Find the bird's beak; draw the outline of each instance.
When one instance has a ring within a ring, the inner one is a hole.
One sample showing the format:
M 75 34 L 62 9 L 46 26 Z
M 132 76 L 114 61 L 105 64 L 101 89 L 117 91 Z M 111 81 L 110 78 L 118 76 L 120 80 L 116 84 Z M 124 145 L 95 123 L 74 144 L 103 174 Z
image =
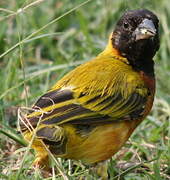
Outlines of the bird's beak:
M 144 19 L 140 25 L 139 23 L 139 25 L 134 32 L 135 34 L 135 39 L 136 41 L 144 39 L 148 39 L 154 36 L 155 36 L 156 32 L 156 30 L 155 26 L 152 21 L 153 20 L 145 19 Z

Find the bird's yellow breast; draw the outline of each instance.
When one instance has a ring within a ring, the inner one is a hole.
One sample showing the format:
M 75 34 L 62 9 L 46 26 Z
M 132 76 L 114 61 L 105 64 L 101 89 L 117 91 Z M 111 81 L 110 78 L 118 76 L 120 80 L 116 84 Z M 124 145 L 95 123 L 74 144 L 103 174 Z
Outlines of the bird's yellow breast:
M 61 156 L 64 158 L 68 158 L 72 159 L 79 160 L 81 159 L 84 163 L 88 163 L 89 164 L 102 161 L 107 159 L 113 156 L 124 144 L 132 133 L 138 122 L 132 121 L 128 121 L 130 122 L 122 122 L 106 124 L 104 125 L 100 125 L 96 127 L 89 133 L 81 137 L 80 134 L 76 134 L 76 130 L 73 126 L 67 125 L 63 128 L 67 131 L 68 142 L 67 140 L 66 151 L 65 156 Z

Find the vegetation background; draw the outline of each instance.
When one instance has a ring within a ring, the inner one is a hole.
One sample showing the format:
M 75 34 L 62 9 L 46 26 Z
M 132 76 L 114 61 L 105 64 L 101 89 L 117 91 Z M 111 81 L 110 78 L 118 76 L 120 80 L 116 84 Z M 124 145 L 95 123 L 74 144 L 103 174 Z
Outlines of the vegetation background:
M 43 179 L 38 170 L 33 171 L 31 164 L 34 159 L 34 153 L 24 146 L 25 142 L 17 132 L 17 111 L 18 107 L 31 107 L 38 97 L 44 93 L 59 79 L 66 73 L 78 65 L 94 57 L 104 49 L 109 35 L 112 31 L 117 20 L 127 9 L 146 8 L 152 10 L 157 14 L 160 20 L 160 25 L 161 47 L 155 58 L 155 65 L 157 81 L 157 88 L 155 102 L 152 111 L 145 121 L 138 127 L 124 147 L 112 159 L 109 164 L 110 179 L 141 180 L 163 180 L 170 179 L 170 10 L 170 4 L 168 0 L 90 0 L 86 1 L 82 0 L 36 0 L 0 0 L 0 179 L 5 180 L 25 180 L 32 179 L 39 180 Z M 75 179 L 81 176 L 85 176 L 89 179 L 93 179 L 88 170 L 80 162 L 59 160 L 58 162 L 61 167 L 63 173 L 68 176 L 63 176 L 53 173 L 53 177 L 45 179 Z M 52 166 L 55 167 L 57 162 Z

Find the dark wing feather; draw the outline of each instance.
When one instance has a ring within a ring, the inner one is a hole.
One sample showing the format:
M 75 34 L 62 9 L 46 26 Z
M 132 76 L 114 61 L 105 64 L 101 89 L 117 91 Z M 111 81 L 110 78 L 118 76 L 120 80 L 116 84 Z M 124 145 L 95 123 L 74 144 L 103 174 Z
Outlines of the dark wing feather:
M 67 90 L 61 91 L 59 90 L 51 91 L 45 94 L 38 99 L 36 103 L 33 107 L 33 108 L 37 106 L 38 107 L 44 108 L 52 105 L 53 104 L 58 103 L 69 100 L 73 99 L 73 95 L 72 91 L 65 89 Z
M 78 98 L 74 98 L 74 92 L 70 89 L 65 89 L 63 90 L 54 90 L 44 95 L 37 101 L 33 107 L 33 109 L 41 111 L 36 111 L 27 115 L 25 122 L 28 127 L 30 123 L 35 128 L 39 120 L 43 124 L 48 124 L 46 125 L 56 124 L 57 125 L 65 123 L 80 124 L 84 124 L 105 123 L 110 121 L 129 120 L 135 118 L 140 117 L 144 110 L 144 106 L 148 97 L 143 96 L 136 92 L 131 93 L 131 95 L 127 98 L 123 97 L 120 92 L 117 93 L 111 96 L 105 95 L 102 96 L 100 95 L 91 96 L 93 95 L 87 95 L 79 96 Z M 20 125 L 25 129 L 23 124 Z

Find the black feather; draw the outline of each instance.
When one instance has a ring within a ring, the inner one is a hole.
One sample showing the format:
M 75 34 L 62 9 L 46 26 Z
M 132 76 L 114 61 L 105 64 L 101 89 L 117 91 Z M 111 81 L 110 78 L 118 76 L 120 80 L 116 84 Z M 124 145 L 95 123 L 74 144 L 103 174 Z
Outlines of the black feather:
M 40 108 L 44 108 L 52 105 L 55 104 L 69 100 L 73 99 L 73 95 L 72 91 L 71 91 L 68 89 L 62 90 L 61 89 L 57 90 L 51 91 L 47 93 L 40 97 L 33 107 L 33 108 L 37 107 Z

